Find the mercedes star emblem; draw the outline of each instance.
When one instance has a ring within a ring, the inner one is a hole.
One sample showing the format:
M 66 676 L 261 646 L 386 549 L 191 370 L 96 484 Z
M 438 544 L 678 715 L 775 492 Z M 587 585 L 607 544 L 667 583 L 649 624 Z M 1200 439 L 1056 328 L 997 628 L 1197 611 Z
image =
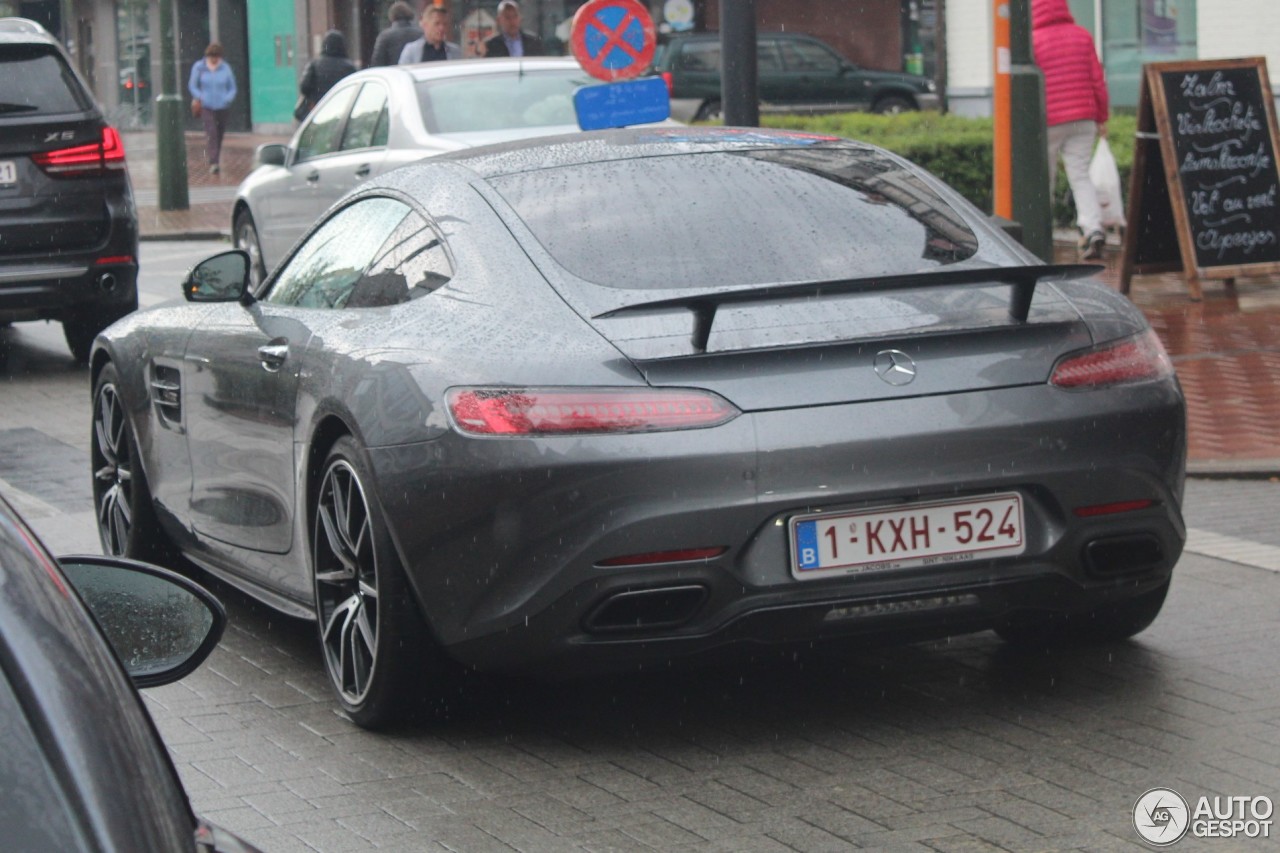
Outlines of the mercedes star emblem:
M 882 380 L 891 385 L 898 386 L 906 385 L 912 382 L 916 375 L 916 365 L 912 358 L 900 350 L 884 350 L 876 354 L 874 365 L 876 373 Z

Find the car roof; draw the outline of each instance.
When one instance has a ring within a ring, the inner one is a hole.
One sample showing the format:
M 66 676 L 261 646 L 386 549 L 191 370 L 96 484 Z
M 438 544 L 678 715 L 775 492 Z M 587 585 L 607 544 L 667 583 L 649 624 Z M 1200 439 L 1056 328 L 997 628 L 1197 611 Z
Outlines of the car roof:
M 561 70 L 580 70 L 581 66 L 572 57 L 529 57 L 525 58 L 480 58 L 376 67 L 357 72 L 359 77 L 384 77 L 396 75 L 407 75 L 415 82 L 458 77 L 479 76 L 490 74 L 507 74 L 518 71 Z
M 757 128 L 693 127 L 648 127 L 569 134 L 521 140 L 446 153 L 414 165 L 425 166 L 432 162 L 456 162 L 485 179 L 532 170 L 653 156 L 772 148 L 851 147 L 867 150 L 878 150 L 873 146 L 837 137 L 789 131 Z M 529 155 L 536 150 L 536 158 Z
M 0 18 L 0 44 L 36 44 L 53 46 L 61 49 L 60 43 L 37 22 L 25 18 L 15 17 Z

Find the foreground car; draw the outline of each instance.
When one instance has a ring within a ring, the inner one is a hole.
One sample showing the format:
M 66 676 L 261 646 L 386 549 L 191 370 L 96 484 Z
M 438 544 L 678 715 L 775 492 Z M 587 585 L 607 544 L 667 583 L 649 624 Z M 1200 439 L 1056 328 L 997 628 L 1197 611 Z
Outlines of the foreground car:
M 101 556 L 67 557 L 54 561 L 9 505 L 0 497 L 0 708 L 0 784 L 6 793 L 0 802 L 5 851 L 249 851 L 254 849 L 232 835 L 195 819 L 172 762 L 134 688 L 172 683 L 196 668 L 214 648 L 226 622 L 218 600 L 190 581 L 154 566 Z
M 271 270 L 328 206 L 365 179 L 427 156 L 483 144 L 570 132 L 578 129 L 572 98 L 577 87 L 595 83 L 572 58 L 536 58 L 520 59 L 481 59 L 365 69 L 340 81 L 301 124 L 289 145 L 265 145 L 258 153 L 259 167 L 241 183 L 233 209 L 232 231 L 236 246 L 250 253 L 256 278 Z
M 136 314 L 106 331 L 92 359 L 95 495 L 104 548 L 119 555 L 173 549 L 288 613 L 317 619 L 329 676 L 342 706 L 363 726 L 392 719 L 436 652 L 475 667 L 565 673 L 663 663 L 732 646 L 882 634 L 931 635 L 995 628 L 1014 640 L 1129 637 L 1156 617 L 1183 544 L 1184 402 L 1166 354 L 1136 308 L 1090 278 L 1096 267 L 1043 267 L 937 180 L 881 149 L 836 138 L 734 129 L 653 129 L 584 134 L 477 149 L 426 160 L 371 182 L 330 213 L 259 289 L 246 293 L 248 256 L 233 250 L 199 264 L 183 288 L 189 301 Z
M 58 42 L 36 23 L 20 18 L 0 18 L 0 325 L 31 320 L 59 320 L 73 357 L 85 362 L 96 333 L 137 307 L 136 289 L 138 226 L 121 137 L 109 124 Z

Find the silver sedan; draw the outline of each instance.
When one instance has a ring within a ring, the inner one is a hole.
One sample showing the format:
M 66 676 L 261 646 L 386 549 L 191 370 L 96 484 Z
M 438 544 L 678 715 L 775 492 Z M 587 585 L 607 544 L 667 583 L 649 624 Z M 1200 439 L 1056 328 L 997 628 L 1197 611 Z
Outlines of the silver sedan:
M 239 187 L 233 210 L 232 231 L 236 246 L 251 255 L 254 280 L 261 280 L 330 205 L 367 178 L 430 155 L 474 146 L 579 130 L 572 97 L 578 87 L 595 83 L 571 57 L 469 60 L 371 68 L 345 78 L 326 94 L 297 130 L 289 144 L 264 145 L 257 151 L 258 166 Z

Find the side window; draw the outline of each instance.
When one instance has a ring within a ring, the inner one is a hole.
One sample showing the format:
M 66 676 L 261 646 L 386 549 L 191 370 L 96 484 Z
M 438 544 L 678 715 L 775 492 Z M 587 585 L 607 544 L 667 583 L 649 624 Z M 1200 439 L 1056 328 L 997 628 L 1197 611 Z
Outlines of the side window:
M 386 137 L 387 96 L 384 87 L 374 83 L 366 83 L 356 98 L 344 131 L 341 146 L 342 151 L 385 145 Z M 379 140 L 379 128 L 381 128 L 381 139 Z
M 779 54 L 776 40 L 759 41 L 757 47 L 757 73 L 774 73 L 782 71 L 782 64 Z
M 811 42 L 803 41 L 784 41 L 780 45 L 787 70 L 797 72 L 801 71 L 834 74 L 839 72 L 842 64 L 841 59 L 822 46 Z
M 339 142 L 339 133 L 356 91 L 357 86 L 348 86 L 328 98 L 309 118 L 299 137 L 297 157 L 297 162 L 325 155 L 338 150 Z
M 342 308 L 349 302 L 356 287 L 390 237 L 411 211 L 403 202 L 387 198 L 368 198 L 355 203 L 337 212 L 305 242 L 282 270 L 263 300 L 267 302 L 313 308 Z
M 346 307 L 371 307 L 395 304 L 426 295 L 447 283 L 452 275 L 452 268 L 442 237 L 424 218 L 411 211 L 391 234 L 375 256 L 366 273 L 356 285 Z
M 721 49 L 718 41 L 710 40 L 708 41 L 692 41 L 685 44 L 679 58 L 679 70 L 695 72 L 719 72 L 721 65 Z

